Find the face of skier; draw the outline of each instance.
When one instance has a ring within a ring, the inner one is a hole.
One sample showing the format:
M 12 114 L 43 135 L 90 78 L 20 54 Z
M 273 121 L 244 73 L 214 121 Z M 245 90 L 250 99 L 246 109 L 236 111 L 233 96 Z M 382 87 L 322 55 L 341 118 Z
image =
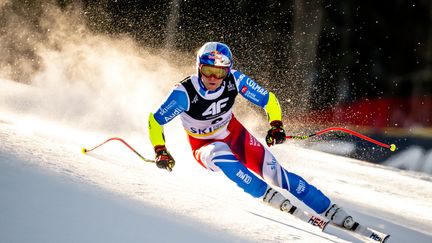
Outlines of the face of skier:
M 214 76 L 207 77 L 203 75 L 202 74 L 202 79 L 203 83 L 207 90 L 211 91 L 215 91 L 216 89 L 220 87 L 223 81 L 223 78 L 219 78 L 219 79 L 214 77 Z
M 222 83 L 224 78 L 226 77 L 228 73 L 228 69 L 224 67 L 204 66 L 203 65 L 200 69 L 201 75 L 202 73 L 201 78 L 206 89 L 210 91 L 213 91 L 220 87 Z

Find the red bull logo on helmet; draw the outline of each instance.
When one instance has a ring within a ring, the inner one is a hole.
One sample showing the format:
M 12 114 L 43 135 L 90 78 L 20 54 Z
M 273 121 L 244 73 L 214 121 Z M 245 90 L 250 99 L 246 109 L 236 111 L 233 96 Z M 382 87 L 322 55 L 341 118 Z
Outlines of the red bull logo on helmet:
M 219 66 L 226 66 L 230 65 L 230 61 L 229 58 L 224 55 L 220 52 L 216 50 L 213 51 L 209 53 L 211 54 L 208 55 L 208 59 L 213 60 L 214 60 L 214 65 Z
M 207 57 L 210 59 L 222 59 L 222 56 L 220 52 L 216 50 L 213 51 L 209 53 L 211 54 Z

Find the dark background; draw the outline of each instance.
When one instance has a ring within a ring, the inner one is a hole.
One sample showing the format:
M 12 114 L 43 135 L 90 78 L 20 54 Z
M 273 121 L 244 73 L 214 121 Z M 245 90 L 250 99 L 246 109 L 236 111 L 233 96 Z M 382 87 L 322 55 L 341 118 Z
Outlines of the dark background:
M 264 85 L 278 93 L 285 110 L 295 116 L 301 116 L 305 112 L 326 110 L 339 104 L 351 103 L 366 98 L 371 99 L 382 98 L 421 98 L 429 102 L 432 90 L 432 2 L 427 0 L 365 1 L 361 0 L 319 1 L 202 1 L 195 0 L 179 1 L 137 1 L 82 1 L 85 17 L 93 30 L 110 34 L 128 34 L 145 46 L 160 48 L 168 48 L 194 53 L 198 47 L 207 41 L 221 41 L 230 45 L 235 55 L 236 67 L 259 81 Z M 423 125 L 432 126 L 430 114 L 422 120 L 415 121 Z M 69 1 L 59 1 L 65 8 Z M 386 126 L 394 125 L 389 122 Z
M 80 16 L 94 32 L 112 35 L 128 35 L 143 46 L 161 50 L 179 51 L 190 56 L 193 63 L 195 51 L 206 41 L 219 41 L 227 43 L 233 51 L 236 68 L 249 75 L 265 87 L 276 93 L 283 108 L 286 123 L 293 133 L 303 133 L 332 125 L 352 127 L 389 143 L 397 143 L 400 150 L 412 144 L 418 144 L 427 149 L 432 148 L 432 31 L 432 0 L 409 0 L 377 1 L 368 0 L 258 1 L 175 0 L 171 1 L 157 0 L 121 0 L 77 1 L 60 0 L 56 1 L 13 1 L 6 11 L 13 11 L 22 15 L 36 15 L 42 11 L 46 2 L 58 5 L 65 11 L 78 5 L 81 9 Z M 391 155 L 388 151 L 371 155 L 361 149 L 352 156 L 375 161 L 380 161 Z M 352 137 L 343 137 L 353 142 Z M 8 62 L 14 62 L 13 57 Z
M 88 19 L 94 30 L 112 34 L 127 33 L 144 45 L 159 48 L 168 48 L 194 53 L 198 47 L 207 41 L 221 41 L 230 45 L 235 55 L 236 67 L 246 73 L 277 94 L 291 128 L 304 133 L 308 129 L 320 128 L 326 125 L 353 126 L 357 129 L 364 129 L 367 134 L 386 143 L 396 143 L 400 150 L 415 144 L 432 149 L 431 130 L 421 130 L 422 136 L 409 132 L 412 127 L 432 127 L 432 2 L 426 0 L 366 1 L 362 0 L 316 1 L 207 1 L 189 0 L 185 1 L 129 1 L 98 1 L 84 1 L 85 8 L 89 11 Z M 377 148 L 380 152 L 370 150 L 371 145 L 350 136 L 326 136 L 327 139 L 355 141 L 358 148 L 351 156 L 372 161 L 381 161 L 392 155 L 387 149 Z M 101 23 L 107 21 L 107 16 L 110 21 L 108 25 Z

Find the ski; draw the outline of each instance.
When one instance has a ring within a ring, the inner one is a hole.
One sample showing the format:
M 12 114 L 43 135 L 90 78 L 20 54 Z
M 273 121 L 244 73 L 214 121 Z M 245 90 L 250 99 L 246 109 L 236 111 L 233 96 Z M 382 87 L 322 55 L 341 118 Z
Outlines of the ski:
M 294 206 L 288 212 L 300 220 L 320 229 L 322 231 L 326 233 L 331 233 L 327 230 L 330 223 L 329 220 L 321 216 L 304 211 Z M 366 226 L 360 224 L 356 222 L 351 229 L 347 229 L 343 227 L 337 225 L 331 224 L 332 226 L 336 226 L 337 228 L 345 230 L 349 232 L 352 232 L 373 242 L 379 242 L 383 243 L 387 241 L 390 235 L 384 233 Z
M 389 235 L 384 233 L 366 226 L 364 226 L 356 222 L 351 230 L 351 231 L 363 236 L 373 241 L 378 242 L 386 242 L 386 240 L 391 236 Z

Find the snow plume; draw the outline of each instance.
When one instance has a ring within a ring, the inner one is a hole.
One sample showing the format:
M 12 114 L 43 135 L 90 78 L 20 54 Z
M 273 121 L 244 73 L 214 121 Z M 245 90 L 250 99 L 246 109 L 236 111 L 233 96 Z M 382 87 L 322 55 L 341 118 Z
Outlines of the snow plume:
M 0 5 L 1 16 L 0 53 L 0 87 L 0 112 L 20 113 L 25 116 L 37 114 L 38 118 L 75 126 L 80 129 L 95 129 L 116 132 L 145 133 L 147 116 L 164 98 L 170 88 L 194 69 L 194 61 L 184 60 L 190 66 L 180 66 L 172 64 L 155 50 L 149 50 L 139 46 L 130 38 L 123 36 L 111 36 L 92 33 L 87 27 L 80 7 L 76 5 L 61 9 L 49 1 L 34 1 L 19 3 L 1 0 Z M 28 86 L 7 80 L 13 80 L 30 86 L 18 88 L 16 86 Z M 183 55 L 175 55 L 177 59 Z
M 77 4 L 59 8 L 53 0 L 24 2 L 2 1 L 0 5 L 1 18 L 0 31 L 0 79 L 4 79 L 0 83 L 0 112 L 12 111 L 15 117 L 18 113 L 27 118 L 19 117 L 23 124 L 28 121 L 26 126 L 35 126 L 35 119 L 49 120 L 61 125 L 71 125 L 79 129 L 96 131 L 101 130 L 119 136 L 123 134 L 135 134 L 142 137 L 146 131 L 147 116 L 165 97 L 174 84 L 195 71 L 194 53 L 177 53 L 171 50 L 151 50 L 138 45 L 133 39 L 126 36 L 99 34 L 92 32 L 86 25 L 86 12 Z M 267 129 L 264 111 L 253 107 L 242 99 L 238 99 L 240 104 L 235 111 L 238 117 L 242 117 L 249 130 L 260 127 L 259 131 Z M 10 86 L 26 86 L 18 83 L 23 83 L 30 86 L 18 88 Z

